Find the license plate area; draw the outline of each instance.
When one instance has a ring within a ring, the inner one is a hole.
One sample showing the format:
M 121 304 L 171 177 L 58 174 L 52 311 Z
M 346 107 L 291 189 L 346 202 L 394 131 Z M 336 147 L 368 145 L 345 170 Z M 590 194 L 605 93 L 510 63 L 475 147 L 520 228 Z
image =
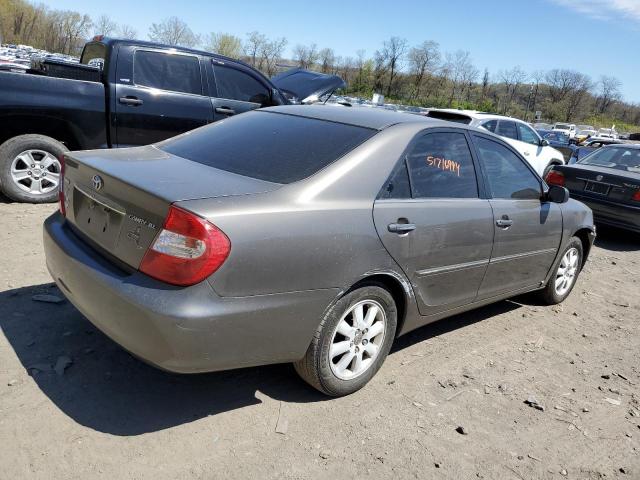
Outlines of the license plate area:
M 75 187 L 73 203 L 76 227 L 94 241 L 106 249 L 113 249 L 117 242 L 125 214 L 117 209 Z
M 610 185 L 594 182 L 587 181 L 585 185 L 584 191 L 601 195 L 608 195 L 610 189 Z

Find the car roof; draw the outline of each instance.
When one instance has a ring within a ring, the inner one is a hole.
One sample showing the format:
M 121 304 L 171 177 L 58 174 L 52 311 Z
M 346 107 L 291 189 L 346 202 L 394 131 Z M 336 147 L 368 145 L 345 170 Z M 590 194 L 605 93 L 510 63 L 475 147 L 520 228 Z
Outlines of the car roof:
M 451 126 L 451 123 L 410 113 L 399 112 L 376 108 L 367 108 L 354 106 L 350 107 L 343 106 L 321 105 L 290 105 L 264 108 L 259 111 L 272 112 L 347 124 L 371 129 L 380 130 L 399 124 L 414 124 L 426 127 L 431 126 Z

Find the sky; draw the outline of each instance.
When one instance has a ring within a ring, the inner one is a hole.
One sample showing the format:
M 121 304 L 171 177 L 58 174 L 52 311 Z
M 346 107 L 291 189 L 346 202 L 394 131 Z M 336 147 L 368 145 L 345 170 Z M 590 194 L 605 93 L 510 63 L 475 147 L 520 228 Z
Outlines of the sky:
M 149 26 L 171 16 L 177 16 L 187 22 L 195 33 L 224 32 L 244 38 L 248 32 L 256 30 L 272 38 L 284 36 L 288 39 L 288 54 L 294 45 L 316 43 L 319 48 L 330 47 L 339 55 L 355 57 L 358 50 L 363 48 L 370 56 L 388 38 L 395 36 L 406 38 L 411 46 L 427 40 L 439 42 L 442 51 L 468 50 L 476 66 L 482 71 L 487 67 L 491 75 L 518 65 L 527 72 L 557 68 L 575 69 L 587 74 L 595 81 L 602 75 L 616 76 L 622 83 L 622 93 L 625 100 L 640 103 L 640 0 L 418 0 L 368 1 L 352 0 L 309 2 L 289 0 L 257 1 L 253 0 L 108 0 L 44 0 L 51 8 L 76 10 L 96 18 L 104 13 L 117 22 L 132 25 L 140 38 L 146 38 Z

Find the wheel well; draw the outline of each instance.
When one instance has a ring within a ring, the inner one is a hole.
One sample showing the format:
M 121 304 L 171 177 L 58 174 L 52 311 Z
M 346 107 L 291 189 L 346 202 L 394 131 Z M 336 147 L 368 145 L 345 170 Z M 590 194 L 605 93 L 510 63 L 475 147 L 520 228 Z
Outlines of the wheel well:
M 65 144 L 66 147 L 72 150 L 80 147 L 69 124 L 58 119 L 52 118 L 45 118 L 37 116 L 21 115 L 15 116 L 3 117 L 0 121 L 0 144 L 16 136 L 27 134 L 38 134 L 47 136 Z
M 365 285 L 377 284 L 386 289 L 392 296 L 396 305 L 398 312 L 396 335 L 402 330 L 405 321 L 407 310 L 407 295 L 404 286 L 398 279 L 391 275 L 387 274 L 375 274 L 362 279 L 352 286 L 345 294 Z
M 582 267 L 585 264 L 591 249 L 591 244 L 589 240 L 589 235 L 591 231 L 587 228 L 583 228 L 574 233 L 574 236 L 578 237 L 582 244 L 583 248 L 583 252 Z

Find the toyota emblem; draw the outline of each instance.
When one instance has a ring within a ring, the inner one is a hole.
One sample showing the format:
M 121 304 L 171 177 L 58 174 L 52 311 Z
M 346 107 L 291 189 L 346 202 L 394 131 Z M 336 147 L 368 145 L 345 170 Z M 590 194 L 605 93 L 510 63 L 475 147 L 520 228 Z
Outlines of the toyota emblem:
M 96 190 L 100 190 L 101 189 L 103 185 L 103 181 L 101 177 L 98 175 L 94 175 L 92 179 L 93 184 L 93 188 Z
M 601 181 L 603 180 L 603 176 L 601 175 L 597 175 L 596 177 L 596 181 Z

